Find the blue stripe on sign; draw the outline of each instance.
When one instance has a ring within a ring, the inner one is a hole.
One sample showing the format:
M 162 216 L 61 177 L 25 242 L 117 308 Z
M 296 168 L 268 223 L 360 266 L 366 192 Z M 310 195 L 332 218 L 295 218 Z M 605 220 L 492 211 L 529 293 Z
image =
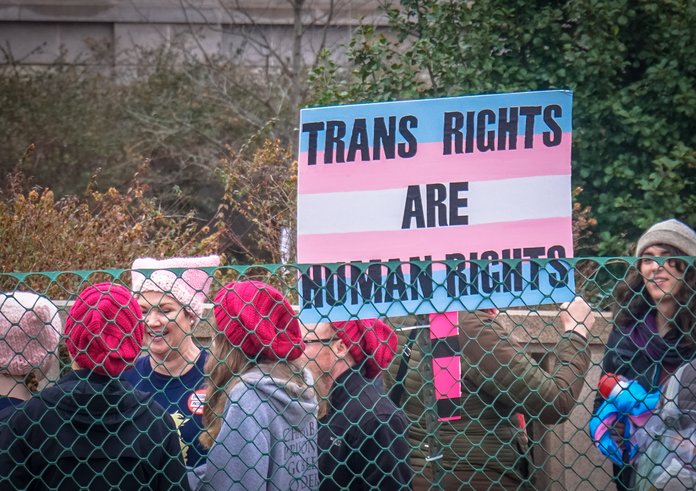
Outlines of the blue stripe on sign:
M 559 260 L 539 261 L 536 281 L 532 281 L 532 268 L 529 262 L 521 263 L 520 273 L 512 276 L 510 269 L 501 260 L 486 267 L 477 267 L 472 288 L 471 267 L 458 271 L 442 269 L 427 273 L 421 272 L 412 286 L 408 263 L 402 263 L 398 273 L 369 278 L 363 275 L 365 282 L 352 285 L 350 279 L 333 274 L 329 282 L 309 275 L 302 275 L 298 287 L 300 311 L 299 315 L 302 322 L 311 324 L 320 322 L 348 320 L 353 318 L 372 318 L 448 312 L 560 303 L 572 300 L 575 296 L 574 271 L 566 261 Z M 424 289 L 432 290 L 428 294 L 424 294 Z M 560 275 L 559 269 L 564 270 L 566 274 Z
M 409 129 L 419 143 L 441 142 L 443 138 L 443 113 L 455 111 L 465 113 L 472 111 L 477 113 L 485 109 L 493 110 L 497 115 L 500 108 L 515 107 L 561 105 L 562 116 L 555 118 L 563 133 L 569 133 L 572 128 L 572 91 L 553 90 L 529 92 L 453 97 L 444 98 L 345 105 L 302 109 L 300 128 L 300 152 L 308 151 L 309 133 L 301 131 L 305 123 L 333 121 L 344 121 L 346 128 L 345 142 L 348 146 L 355 119 L 366 119 L 367 134 L 372 136 L 374 129 L 374 118 L 383 117 L 387 121 L 390 116 L 394 116 L 396 120 L 397 143 L 402 143 L 406 140 L 399 133 L 399 121 L 406 116 L 415 116 L 418 121 L 418 127 Z M 541 116 L 537 116 L 533 133 L 540 134 L 549 130 Z M 526 120 L 520 115 L 518 119 L 518 135 L 524 135 Z M 325 139 L 322 132 L 317 139 L 317 151 L 324 151 Z M 495 125 L 489 125 L 492 130 Z

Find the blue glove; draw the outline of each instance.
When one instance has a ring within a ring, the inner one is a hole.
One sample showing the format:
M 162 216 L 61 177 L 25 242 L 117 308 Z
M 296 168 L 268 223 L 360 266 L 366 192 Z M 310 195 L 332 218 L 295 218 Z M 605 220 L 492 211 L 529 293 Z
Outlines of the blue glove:
M 617 423 L 624 423 L 624 432 L 621 436 L 626 445 L 628 463 L 634 459 L 638 451 L 638 447 L 632 443 L 631 439 L 637 422 L 643 422 L 658 405 L 660 398 L 660 391 L 648 392 L 637 382 L 633 380 L 625 380 L 620 390 L 612 391 L 612 395 L 602 404 L 590 420 L 589 424 L 590 434 L 600 452 L 619 465 L 625 465 L 624 453 L 616 442 L 612 426 Z
M 589 422 L 589 426 L 590 434 L 600 452 L 618 465 L 624 465 L 623 460 L 623 453 L 614 439 L 612 426 L 618 421 L 618 411 L 612 402 L 605 401 L 591 418 Z M 625 428 L 624 433 L 627 433 Z
M 640 383 L 634 380 L 626 380 L 626 386 L 619 391 L 617 395 L 608 399 L 607 402 L 612 402 L 621 415 L 631 415 L 635 416 L 655 409 L 659 403 L 660 395 L 659 391 L 647 392 Z

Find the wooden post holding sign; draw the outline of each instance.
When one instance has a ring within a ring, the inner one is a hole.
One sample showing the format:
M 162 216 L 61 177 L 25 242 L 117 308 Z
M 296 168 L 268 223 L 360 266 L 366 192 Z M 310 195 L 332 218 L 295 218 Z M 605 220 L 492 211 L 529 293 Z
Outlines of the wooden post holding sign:
M 301 115 L 298 170 L 297 262 L 307 265 L 302 268 L 298 285 L 303 323 L 422 314 L 431 314 L 431 338 L 434 352 L 433 369 L 439 419 L 455 419 L 461 393 L 461 372 L 456 311 L 563 302 L 573 300 L 575 287 L 573 273 L 565 258 L 572 257 L 571 128 L 572 93 L 568 91 L 541 91 L 302 109 Z

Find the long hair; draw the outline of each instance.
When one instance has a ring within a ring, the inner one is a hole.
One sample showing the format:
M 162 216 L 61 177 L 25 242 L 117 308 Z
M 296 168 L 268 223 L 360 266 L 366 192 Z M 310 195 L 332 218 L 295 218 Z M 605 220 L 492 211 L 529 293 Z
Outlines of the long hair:
M 206 362 L 205 372 L 209 374 L 203 416 L 203 424 L 207 431 L 202 432 L 199 438 L 202 445 L 207 449 L 212 446 L 222 427 L 223 413 L 228 394 L 241 375 L 253 367 L 252 361 L 239 349 L 235 348 L 224 334 L 218 333 L 213 341 L 211 355 Z
M 639 269 L 640 257 L 631 265 L 624 279 L 619 282 L 614 291 L 614 297 L 616 301 L 614 308 L 614 318 L 617 325 L 625 331 L 637 322 L 643 321 L 649 312 L 655 308 L 655 304 L 648 292 L 643 278 Z M 688 336 L 692 344 L 696 344 L 694 329 L 696 322 L 696 264 L 679 261 L 676 266 L 677 270 L 683 274 L 682 285 L 674 295 L 677 310 L 673 313 L 672 322 L 672 328 L 678 330 Z M 672 246 L 664 244 L 657 245 L 666 250 L 668 256 L 685 256 L 684 252 Z
M 308 391 L 314 392 L 312 387 L 307 384 L 302 374 L 302 368 L 291 362 L 284 360 L 253 360 L 237 347 L 233 346 L 225 334 L 219 333 L 214 340 L 210 356 L 206 363 L 206 371 L 209 375 L 206 391 L 206 402 L 203 415 L 203 423 L 207 431 L 202 432 L 199 439 L 204 448 L 210 448 L 219 434 L 222 426 L 225 404 L 232 389 L 241 379 L 244 374 L 256 366 L 265 374 L 271 377 L 278 386 L 288 391 L 290 385 L 294 385 L 297 391 L 303 392 Z

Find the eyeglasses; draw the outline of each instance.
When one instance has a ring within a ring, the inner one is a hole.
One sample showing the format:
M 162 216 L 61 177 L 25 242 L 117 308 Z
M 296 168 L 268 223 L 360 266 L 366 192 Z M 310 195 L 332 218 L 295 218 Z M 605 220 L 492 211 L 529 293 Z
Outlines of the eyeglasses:
M 330 337 L 332 338 L 323 338 L 305 339 L 303 340 L 305 344 L 311 344 L 316 343 L 329 344 L 334 341 L 335 337 Z
M 652 257 L 641 257 L 637 263 L 638 267 L 645 266 L 651 266 L 654 262 L 659 266 L 664 267 L 667 265 L 672 268 L 682 271 L 686 268 L 686 262 L 680 259 L 671 257 L 663 256 L 654 256 Z

